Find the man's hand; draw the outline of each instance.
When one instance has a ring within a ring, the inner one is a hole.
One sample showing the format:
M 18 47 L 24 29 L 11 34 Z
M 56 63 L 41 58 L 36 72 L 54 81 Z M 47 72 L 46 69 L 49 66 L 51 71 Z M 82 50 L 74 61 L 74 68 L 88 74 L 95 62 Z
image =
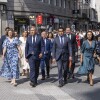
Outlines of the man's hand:
M 42 58 L 42 53 L 40 53 L 39 56 L 39 58 Z
M 72 61 L 72 57 L 70 55 L 69 60 Z
M 2 54 L 2 60 L 4 60 L 4 56 Z
M 51 61 L 54 63 L 56 63 L 56 60 L 54 59 Z

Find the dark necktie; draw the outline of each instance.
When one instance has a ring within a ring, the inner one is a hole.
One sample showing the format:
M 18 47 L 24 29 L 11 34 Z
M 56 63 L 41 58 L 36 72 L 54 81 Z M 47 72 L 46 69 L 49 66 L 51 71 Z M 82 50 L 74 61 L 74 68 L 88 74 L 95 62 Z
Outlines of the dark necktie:
M 35 36 L 33 36 L 33 43 L 35 43 Z
M 63 45 L 63 36 L 61 36 L 61 45 Z

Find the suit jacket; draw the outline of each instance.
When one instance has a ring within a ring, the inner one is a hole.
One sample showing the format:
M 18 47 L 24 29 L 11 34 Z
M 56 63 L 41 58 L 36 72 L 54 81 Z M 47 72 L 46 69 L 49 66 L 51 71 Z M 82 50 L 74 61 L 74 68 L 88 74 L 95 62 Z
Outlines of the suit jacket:
M 72 48 L 71 43 L 69 39 L 69 37 L 68 39 L 65 35 L 63 38 L 64 38 L 64 42 L 62 46 L 60 42 L 59 36 L 57 36 L 54 40 L 52 52 L 53 56 L 54 59 L 55 57 L 56 61 L 57 61 L 61 59 L 65 61 L 69 60 L 69 56 L 72 56 Z
M 2 35 L 4 36 L 1 36 L 0 43 L 0 54 L 3 54 L 3 46 L 2 48 L 3 43 L 6 38 L 6 35 Z
M 78 50 L 77 46 L 76 35 L 72 33 L 69 35 L 71 35 L 71 39 L 69 38 L 71 42 L 72 48 L 72 52 L 77 52 Z
M 33 59 L 35 59 L 39 60 L 39 54 L 42 53 L 43 55 L 44 49 L 44 44 L 43 40 L 39 34 L 37 34 L 36 37 L 36 42 L 35 43 L 33 42 L 32 44 L 32 36 L 30 35 L 27 39 L 25 49 L 25 56 L 28 60 L 32 55 Z
M 51 40 L 47 39 L 46 40 L 46 45 L 44 47 L 44 53 L 43 58 L 46 57 L 46 58 L 50 58 L 51 57 L 51 53 L 52 45 Z M 44 42 L 45 44 L 45 41 Z

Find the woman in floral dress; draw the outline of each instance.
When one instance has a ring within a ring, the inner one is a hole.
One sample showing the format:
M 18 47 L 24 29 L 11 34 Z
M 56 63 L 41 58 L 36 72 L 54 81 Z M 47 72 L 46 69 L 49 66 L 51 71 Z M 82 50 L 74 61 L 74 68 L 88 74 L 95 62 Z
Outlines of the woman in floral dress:
M 8 33 L 7 34 L 8 36 L 5 40 L 3 44 L 3 57 L 2 55 L 3 61 L 3 65 L 1 71 L 1 76 L 2 76 L 11 80 L 11 84 L 15 86 L 17 86 L 16 79 L 20 78 L 19 77 L 19 72 L 18 61 L 21 56 L 21 49 L 19 45 L 19 40 L 16 38 L 14 38 L 14 33 L 12 29 L 9 29 Z

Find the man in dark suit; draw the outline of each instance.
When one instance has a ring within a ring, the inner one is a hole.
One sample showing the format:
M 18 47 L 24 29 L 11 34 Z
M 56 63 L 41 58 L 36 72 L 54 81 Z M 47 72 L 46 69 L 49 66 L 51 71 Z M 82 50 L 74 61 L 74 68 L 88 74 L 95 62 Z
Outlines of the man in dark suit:
M 7 35 L 6 35 L 8 31 L 8 30 L 11 28 L 7 27 L 5 29 L 5 35 L 2 35 L 0 41 L 0 55 L 4 54 L 3 53 L 3 49 L 2 46 L 5 39 L 6 39 Z
M 45 47 L 43 56 L 41 60 L 41 65 L 40 63 L 42 75 L 42 80 L 45 80 L 45 67 L 46 65 L 47 78 L 51 77 L 49 76 L 50 70 L 50 64 L 51 50 L 52 46 L 51 41 L 47 38 L 47 34 L 46 31 L 43 31 L 42 34 L 41 33 L 45 46 L 43 47 Z
M 75 52 L 79 51 L 78 50 L 77 46 L 76 35 L 72 33 L 70 28 L 66 28 L 66 36 L 70 39 L 72 47 L 72 61 L 71 70 L 69 67 L 69 75 L 68 79 L 69 78 L 71 77 L 72 78 L 74 78 L 74 74 L 75 64 Z
M 37 34 L 36 29 L 36 27 L 32 27 L 30 30 L 30 35 L 27 39 L 26 43 L 25 52 L 26 61 L 28 61 L 30 66 L 30 82 L 31 80 L 30 84 L 33 88 L 34 87 L 37 85 L 37 80 L 39 73 L 40 60 L 42 57 L 44 49 L 44 44 L 43 40 L 39 34 Z
M 60 27 L 58 30 L 58 35 L 54 40 L 53 48 L 52 52 L 53 56 L 53 62 L 57 61 L 55 62 L 57 62 L 58 70 L 59 83 L 59 87 L 63 87 L 62 86 L 67 83 L 67 78 L 68 66 L 67 68 L 69 59 L 71 60 L 72 58 L 72 49 L 71 44 L 69 38 L 67 38 L 64 34 L 64 29 Z M 64 77 L 64 82 L 63 80 Z

